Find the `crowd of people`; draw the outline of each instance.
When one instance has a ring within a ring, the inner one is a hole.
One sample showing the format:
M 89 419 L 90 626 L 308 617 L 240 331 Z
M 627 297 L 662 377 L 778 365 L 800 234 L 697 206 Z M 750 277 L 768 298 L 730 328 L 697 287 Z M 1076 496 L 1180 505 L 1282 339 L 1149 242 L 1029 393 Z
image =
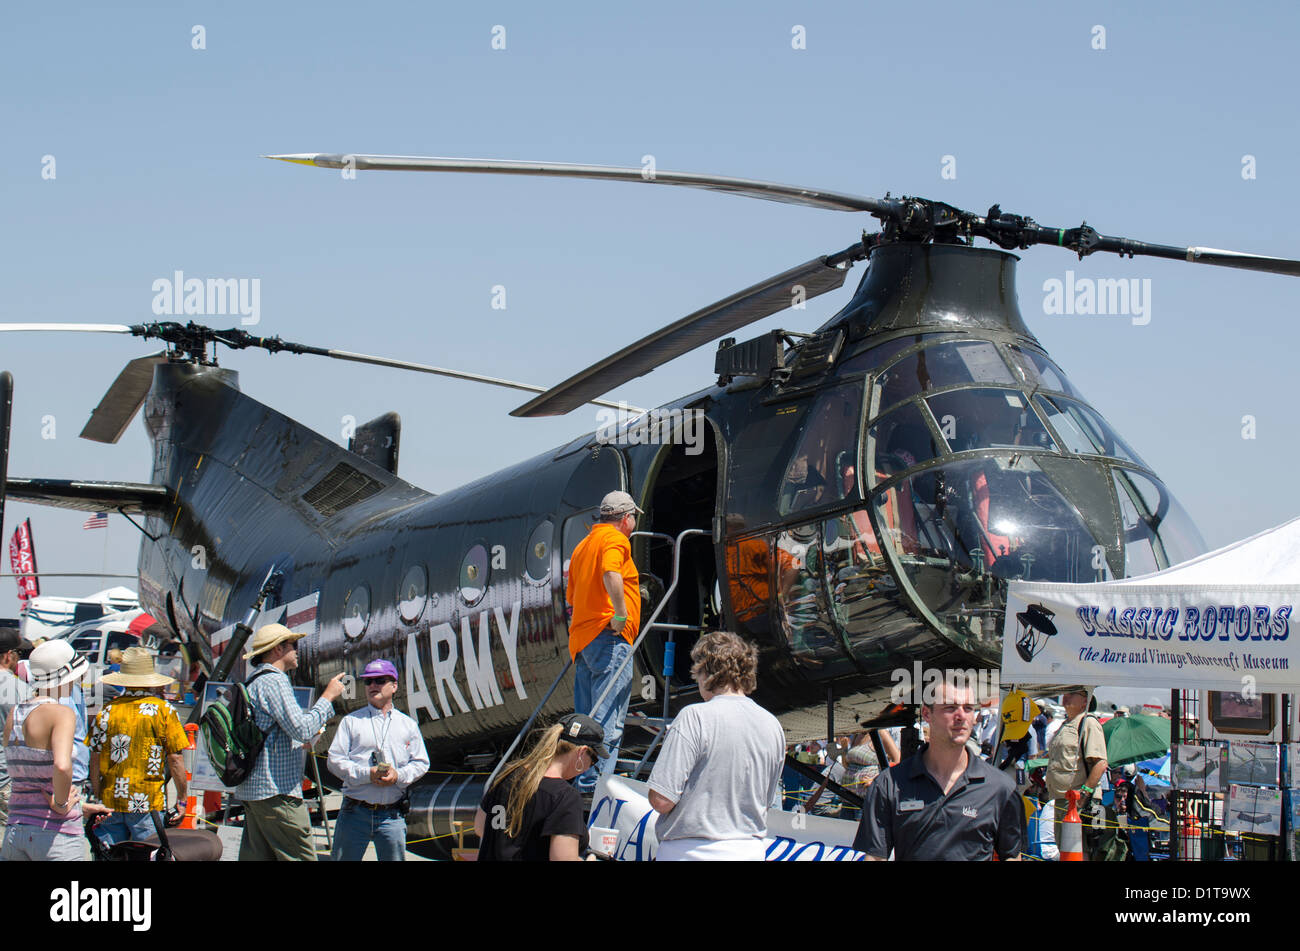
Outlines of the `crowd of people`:
M 163 826 L 178 826 L 188 789 L 184 754 L 191 744 L 175 708 L 162 693 L 176 681 L 156 670 L 154 655 L 144 647 L 128 647 L 102 682 L 119 690 L 88 723 L 79 684 L 90 666 L 65 640 L 50 640 L 34 646 L 9 629 L 0 630 L 0 719 L 3 723 L 3 753 L 0 757 L 0 820 L 5 825 L 0 860 L 77 861 L 110 855 L 117 844 L 155 839 Z M 310 711 L 299 708 L 289 675 L 297 666 L 297 643 L 304 635 L 275 623 L 258 629 L 244 658 L 251 663 L 245 684 L 252 712 L 265 740 L 244 781 L 233 791 L 245 811 L 240 860 L 317 860 L 302 788 L 305 758 L 313 740 L 335 713 L 333 703 L 343 692 L 343 674 L 331 679 Z M 368 705 L 341 719 L 329 749 L 328 766 L 342 781 L 344 799 L 335 828 L 332 859 L 358 861 L 373 842 L 379 860 L 403 861 L 406 853 L 405 791 L 428 771 L 429 760 L 415 721 L 394 708 L 398 671 L 390 660 L 370 662 L 361 673 Z M 170 779 L 177 805 L 166 807 L 166 787 Z

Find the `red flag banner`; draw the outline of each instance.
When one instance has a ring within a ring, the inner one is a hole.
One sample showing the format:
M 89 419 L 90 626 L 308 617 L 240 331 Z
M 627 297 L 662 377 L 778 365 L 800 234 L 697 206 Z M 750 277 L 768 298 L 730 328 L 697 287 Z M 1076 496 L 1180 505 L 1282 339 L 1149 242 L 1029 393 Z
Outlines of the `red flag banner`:
M 33 539 L 30 518 L 16 527 L 9 544 L 9 550 L 12 573 L 17 576 L 16 581 L 21 608 L 25 608 L 28 599 L 38 597 L 40 593 Z

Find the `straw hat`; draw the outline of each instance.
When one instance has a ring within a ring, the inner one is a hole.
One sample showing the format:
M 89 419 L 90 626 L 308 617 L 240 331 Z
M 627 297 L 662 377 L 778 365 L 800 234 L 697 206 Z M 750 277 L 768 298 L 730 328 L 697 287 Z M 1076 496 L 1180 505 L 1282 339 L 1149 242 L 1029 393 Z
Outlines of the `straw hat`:
M 275 623 L 264 626 L 257 630 L 253 638 L 249 651 L 242 656 L 246 659 L 250 659 L 255 656 L 271 649 L 283 641 L 290 640 L 296 640 L 306 637 L 307 633 L 295 633 L 282 624 Z
M 33 649 L 28 659 L 29 683 L 31 687 L 39 689 L 51 689 L 81 680 L 88 668 L 88 662 L 85 657 L 76 653 L 71 644 L 63 640 L 46 641 Z
M 115 686 L 149 688 L 166 686 L 174 682 L 174 678 L 156 672 L 154 658 L 145 647 L 129 647 L 122 653 L 121 668 L 120 672 L 107 674 L 102 679 L 103 683 Z

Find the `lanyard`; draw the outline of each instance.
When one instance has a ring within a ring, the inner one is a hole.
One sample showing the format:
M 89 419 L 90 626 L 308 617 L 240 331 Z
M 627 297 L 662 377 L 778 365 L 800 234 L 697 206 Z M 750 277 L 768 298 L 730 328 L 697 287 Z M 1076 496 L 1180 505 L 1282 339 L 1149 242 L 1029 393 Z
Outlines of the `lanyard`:
M 385 746 L 393 721 L 393 711 L 390 710 L 387 716 L 377 712 L 371 715 L 372 734 L 375 740 L 375 744 L 384 762 L 388 762 L 388 755 Z M 386 720 L 382 736 L 375 724 L 375 718 L 382 718 Z M 396 764 L 392 764 L 396 769 Z

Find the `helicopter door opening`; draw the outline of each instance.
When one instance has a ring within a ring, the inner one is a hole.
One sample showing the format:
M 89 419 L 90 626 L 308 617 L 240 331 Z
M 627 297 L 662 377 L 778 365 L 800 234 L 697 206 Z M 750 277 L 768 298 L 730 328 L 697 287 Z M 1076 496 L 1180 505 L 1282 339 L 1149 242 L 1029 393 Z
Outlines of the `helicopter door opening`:
M 675 647 L 674 675 L 676 686 L 691 688 L 689 653 L 701 631 L 719 627 L 721 614 L 715 553 L 710 532 L 716 504 L 718 481 L 717 451 L 713 427 L 701 420 L 697 430 L 699 437 L 692 443 L 676 442 L 662 451 L 644 503 L 646 514 L 639 520 L 638 531 L 655 532 L 674 538 L 685 529 L 703 529 L 705 534 L 688 536 L 682 543 L 678 586 L 657 620 L 661 623 L 687 625 L 691 630 L 672 630 Z M 643 594 L 642 618 L 648 619 L 664 595 L 673 577 L 673 545 L 663 539 L 635 538 L 634 554 L 641 574 Z M 659 677 L 669 630 L 657 627 L 647 633 L 643 661 Z

